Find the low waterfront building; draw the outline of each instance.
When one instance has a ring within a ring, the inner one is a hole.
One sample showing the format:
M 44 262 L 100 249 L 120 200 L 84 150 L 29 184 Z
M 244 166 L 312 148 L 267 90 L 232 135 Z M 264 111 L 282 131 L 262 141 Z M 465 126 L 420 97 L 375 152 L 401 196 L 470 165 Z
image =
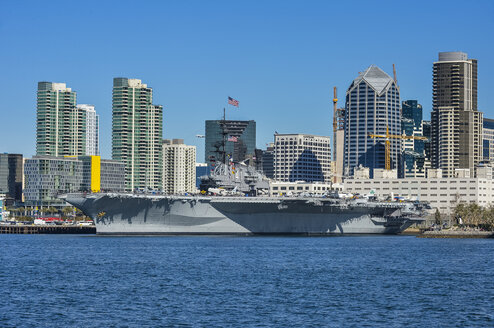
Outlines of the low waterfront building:
M 176 194 L 191 193 L 196 191 L 196 146 L 185 145 L 183 139 L 165 139 L 163 142 L 163 192 L 170 194 Z
M 307 182 L 301 181 L 291 182 L 271 181 L 269 187 L 269 196 L 294 196 L 302 194 L 322 195 L 326 194 L 332 190 L 342 190 L 343 188 L 340 184 L 336 185 L 331 183 L 317 182 Z
M 124 164 L 122 163 L 110 160 L 101 160 L 99 156 L 63 157 L 36 156 L 31 159 L 26 159 L 24 164 L 25 184 L 24 188 L 25 202 L 27 206 L 64 206 L 65 202 L 57 197 L 58 195 L 73 192 L 98 192 L 102 191 L 123 192 L 125 179 L 124 174 Z
M 326 136 L 320 136 L 305 134 L 275 134 L 274 153 L 274 179 L 277 181 L 292 182 L 299 181 L 314 182 L 318 181 L 328 183 L 331 181 L 331 153 L 330 138 Z
M 477 169 L 478 177 L 474 178 L 468 177 L 443 178 L 440 174 L 429 172 L 429 178 L 411 178 L 399 179 L 395 178 L 377 179 L 346 179 L 343 184 L 344 191 L 355 194 L 368 194 L 371 190 L 375 190 L 376 195 L 384 197 L 389 196 L 401 196 L 408 199 L 429 202 L 431 207 L 439 209 L 441 213 L 449 215 L 453 213 L 455 207 L 460 203 L 476 203 L 481 206 L 490 206 L 494 205 L 494 181 L 492 178 L 492 167 L 483 167 Z M 463 175 L 459 172 L 458 176 Z

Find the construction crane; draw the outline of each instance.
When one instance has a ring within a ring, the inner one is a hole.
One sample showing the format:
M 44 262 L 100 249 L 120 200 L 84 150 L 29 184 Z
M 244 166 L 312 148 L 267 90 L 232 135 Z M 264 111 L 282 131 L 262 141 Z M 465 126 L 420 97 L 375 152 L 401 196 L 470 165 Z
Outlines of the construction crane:
M 333 156 L 332 158 L 334 162 L 336 159 L 336 147 L 337 143 L 336 139 L 337 123 L 337 100 L 338 102 L 337 95 L 337 89 L 338 88 L 334 87 L 333 108 L 334 106 L 333 121 L 333 146 L 332 148 Z
M 334 133 L 337 129 L 337 100 L 338 102 L 337 95 L 337 89 L 338 88 L 334 87 L 334 91 L 333 104 L 334 108 L 333 125 L 333 131 Z
M 390 158 L 390 139 L 412 140 L 428 140 L 428 138 L 421 136 L 417 136 L 397 135 L 389 134 L 389 126 L 387 126 L 386 129 L 386 135 L 381 135 L 369 134 L 369 137 L 374 138 L 384 138 L 385 140 L 385 169 L 389 171 L 390 169 L 391 171 Z

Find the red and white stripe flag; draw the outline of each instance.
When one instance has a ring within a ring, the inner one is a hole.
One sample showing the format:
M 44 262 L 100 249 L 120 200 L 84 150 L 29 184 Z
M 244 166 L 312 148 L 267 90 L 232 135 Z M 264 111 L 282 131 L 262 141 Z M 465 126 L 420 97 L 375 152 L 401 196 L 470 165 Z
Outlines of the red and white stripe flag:
M 233 136 L 230 136 L 227 140 L 227 141 L 236 142 L 238 141 L 237 137 Z
M 232 98 L 233 97 L 228 97 L 228 104 L 238 107 L 239 107 L 239 101 Z

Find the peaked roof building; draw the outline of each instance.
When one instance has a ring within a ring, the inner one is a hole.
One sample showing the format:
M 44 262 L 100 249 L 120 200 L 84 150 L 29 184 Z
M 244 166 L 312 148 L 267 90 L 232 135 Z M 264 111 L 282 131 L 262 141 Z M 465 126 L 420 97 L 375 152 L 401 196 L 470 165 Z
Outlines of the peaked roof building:
M 344 176 L 353 176 L 354 168 L 360 166 L 369 167 L 371 176 L 374 168 L 385 168 L 385 140 L 371 138 L 369 134 L 385 134 L 388 127 L 390 134 L 401 134 L 400 94 L 396 81 L 376 65 L 371 65 L 355 79 L 352 82 L 347 91 L 345 107 L 344 152 Z M 401 141 L 396 139 L 390 139 L 390 147 L 391 169 L 397 168 L 401 149 Z
M 390 88 L 394 81 L 391 77 L 377 66 L 375 65 L 370 65 L 364 72 L 360 72 L 358 77 L 353 81 L 352 85 L 356 85 L 364 81 L 380 96 L 386 91 Z

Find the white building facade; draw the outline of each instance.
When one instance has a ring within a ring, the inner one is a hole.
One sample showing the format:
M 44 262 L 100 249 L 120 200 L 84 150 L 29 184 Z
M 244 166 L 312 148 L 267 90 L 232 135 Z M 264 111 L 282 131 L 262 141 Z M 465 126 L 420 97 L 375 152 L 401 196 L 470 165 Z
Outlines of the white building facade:
M 183 144 L 183 139 L 164 139 L 163 144 L 163 192 L 170 194 L 176 194 L 191 193 L 196 191 L 196 147 Z
M 99 156 L 99 115 L 96 113 L 94 105 L 82 104 L 78 104 L 77 109 L 85 111 L 86 115 L 86 156 Z
M 326 136 L 320 136 L 304 134 L 275 134 L 274 151 L 274 180 L 288 182 L 302 181 L 311 182 L 316 182 L 316 181 L 329 183 L 331 180 L 331 153 L 330 138 Z

